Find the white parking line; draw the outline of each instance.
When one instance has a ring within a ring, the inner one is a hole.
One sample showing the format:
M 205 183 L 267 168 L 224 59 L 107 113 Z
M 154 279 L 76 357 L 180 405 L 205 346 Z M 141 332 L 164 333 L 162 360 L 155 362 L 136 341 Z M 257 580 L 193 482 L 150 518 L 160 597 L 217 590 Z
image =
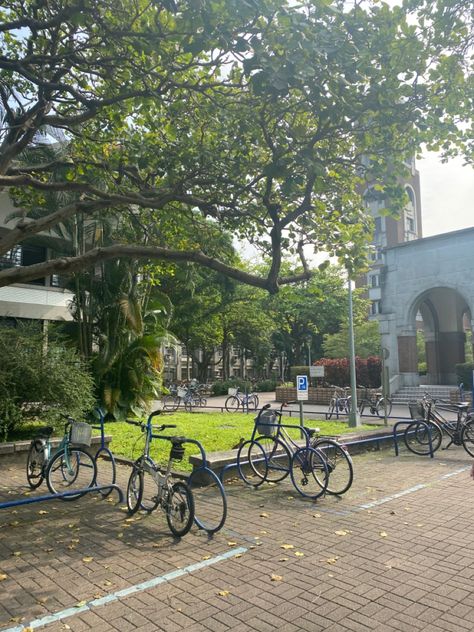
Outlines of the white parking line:
M 109 594 L 103 597 L 91 600 L 79 606 L 68 608 L 53 614 L 48 615 L 24 624 L 4 629 L 0 632 L 21 632 L 27 629 L 38 629 L 55 622 L 86 612 L 90 610 L 116 601 L 120 599 L 155 587 L 163 583 L 172 581 L 178 578 L 204 568 L 232 558 L 239 554 L 245 553 L 248 549 L 244 547 L 237 547 L 215 557 L 195 563 L 181 569 L 177 569 L 168 573 L 118 591 Z

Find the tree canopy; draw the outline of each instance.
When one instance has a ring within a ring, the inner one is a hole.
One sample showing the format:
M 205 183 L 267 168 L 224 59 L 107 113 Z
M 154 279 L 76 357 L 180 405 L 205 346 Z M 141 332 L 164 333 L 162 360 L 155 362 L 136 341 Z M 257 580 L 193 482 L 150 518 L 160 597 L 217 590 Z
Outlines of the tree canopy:
M 280 286 L 312 275 L 304 254 L 321 249 L 338 256 L 348 269 L 360 267 L 371 228 L 360 194 L 368 182 L 402 205 L 403 193 L 397 182 L 406 162 L 423 144 L 469 154 L 470 135 L 466 131 L 472 112 L 466 54 L 469 45 L 468 12 L 451 15 L 444 0 L 409 0 L 400 8 L 373 1 L 351 6 L 336 0 L 219 0 L 59 0 L 53 4 L 29 0 L 6 0 L 0 10 L 0 184 L 23 210 L 23 217 L 0 235 L 0 256 L 29 238 L 76 217 L 110 217 L 115 226 L 114 243 L 29 266 L 0 270 L 0 286 L 26 281 L 53 273 L 71 273 L 117 257 L 195 262 L 245 283 L 276 292 Z M 210 223 L 252 243 L 271 263 L 265 276 L 248 272 L 208 250 L 205 227 Z M 283 253 L 299 256 L 299 272 L 282 274 Z M 58 150 L 49 160 L 37 160 L 35 149 L 54 142 Z M 133 243 L 122 226 L 139 225 L 142 239 Z M 51 211 L 46 193 L 60 193 L 63 203 Z

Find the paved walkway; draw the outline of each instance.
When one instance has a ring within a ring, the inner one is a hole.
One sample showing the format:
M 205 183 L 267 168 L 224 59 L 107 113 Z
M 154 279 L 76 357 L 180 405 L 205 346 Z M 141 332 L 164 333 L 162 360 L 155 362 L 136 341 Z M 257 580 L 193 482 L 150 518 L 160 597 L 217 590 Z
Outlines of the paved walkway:
M 396 459 L 391 451 L 374 452 L 354 457 L 356 476 L 352 490 L 343 498 L 328 497 L 314 504 L 299 497 L 288 482 L 252 490 L 235 480 L 228 483 L 229 516 L 224 530 L 211 539 L 195 529 L 179 542 L 171 537 L 162 513 L 130 519 L 112 498 L 105 501 L 90 497 L 70 503 L 56 501 L 0 511 L 0 632 L 24 630 L 35 619 L 34 629 L 106 632 L 113 630 L 215 632 L 325 630 L 329 632 L 362 631 L 472 631 L 474 624 L 474 482 L 468 477 L 471 460 L 461 448 L 450 448 L 432 460 L 405 454 Z M 1 466 L 0 499 L 8 500 L 26 493 L 23 467 Z M 120 484 L 127 480 L 127 468 L 120 467 Z

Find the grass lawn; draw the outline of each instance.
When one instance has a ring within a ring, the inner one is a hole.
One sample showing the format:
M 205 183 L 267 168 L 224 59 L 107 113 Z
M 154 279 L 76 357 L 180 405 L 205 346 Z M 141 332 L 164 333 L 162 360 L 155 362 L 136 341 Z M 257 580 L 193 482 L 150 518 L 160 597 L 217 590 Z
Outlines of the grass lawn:
M 153 420 L 157 423 L 176 424 L 176 429 L 165 430 L 166 434 L 183 435 L 200 441 L 207 453 L 231 449 L 238 444 L 241 438 L 250 438 L 254 424 L 254 414 L 205 412 L 188 413 L 184 412 L 174 412 Z M 112 436 L 111 449 L 115 455 L 134 459 L 140 455 L 144 445 L 144 435 L 139 428 L 123 422 L 106 422 L 105 427 L 105 433 Z M 345 422 L 316 420 L 308 420 L 308 427 L 319 427 L 323 435 L 335 436 L 354 431 Z M 26 423 L 17 431 L 9 435 L 8 441 L 30 440 L 34 435 L 36 427 L 43 424 L 37 422 Z M 167 442 L 157 440 L 152 443 L 151 455 L 158 461 L 166 461 L 171 445 Z M 196 446 L 188 445 L 184 459 L 176 468 L 185 471 L 192 470 L 188 460 L 188 455 L 198 453 Z M 295 431 L 290 431 L 291 437 L 299 439 L 298 418 L 287 418 L 287 423 L 295 426 Z M 360 429 L 375 429 L 375 425 L 364 425 Z M 54 436 L 62 436 L 59 428 Z M 93 434 L 100 434 L 97 430 Z
M 176 424 L 176 429 L 166 429 L 166 434 L 183 435 L 200 441 L 207 453 L 231 449 L 238 444 L 241 438 L 250 438 L 254 424 L 254 415 L 238 413 L 193 413 L 177 412 L 161 417 L 162 423 Z M 144 437 L 139 429 L 124 422 L 108 422 L 106 426 L 106 433 L 112 436 L 111 448 L 114 454 L 124 456 L 128 458 L 137 458 L 140 454 L 144 444 Z M 308 427 L 320 427 L 321 434 L 333 436 L 353 432 L 353 428 L 349 428 L 346 422 L 336 421 L 308 420 Z M 157 440 L 152 443 L 152 456 L 159 461 L 167 460 L 170 444 Z M 191 467 L 188 461 L 188 455 L 198 453 L 196 446 L 187 445 L 184 459 L 176 468 L 185 471 L 190 471 Z M 296 431 L 290 431 L 291 436 L 298 440 L 299 436 L 298 420 L 293 418 L 287 420 L 289 424 L 296 425 Z M 374 429 L 375 425 L 364 425 L 361 429 Z

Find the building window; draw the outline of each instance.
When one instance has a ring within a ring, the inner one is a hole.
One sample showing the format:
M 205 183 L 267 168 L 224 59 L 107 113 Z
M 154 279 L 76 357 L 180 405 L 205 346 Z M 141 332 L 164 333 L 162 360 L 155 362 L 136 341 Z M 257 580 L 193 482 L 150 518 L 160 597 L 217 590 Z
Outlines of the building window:
M 13 248 L 0 257 L 0 268 L 18 267 L 22 265 L 22 251 L 21 246 L 18 245 Z
M 373 316 L 377 315 L 381 313 L 380 308 L 380 301 L 372 301 L 371 306 L 371 315 Z
M 372 288 L 376 288 L 379 287 L 380 283 L 380 278 L 378 274 L 375 274 L 370 276 L 370 284 Z

